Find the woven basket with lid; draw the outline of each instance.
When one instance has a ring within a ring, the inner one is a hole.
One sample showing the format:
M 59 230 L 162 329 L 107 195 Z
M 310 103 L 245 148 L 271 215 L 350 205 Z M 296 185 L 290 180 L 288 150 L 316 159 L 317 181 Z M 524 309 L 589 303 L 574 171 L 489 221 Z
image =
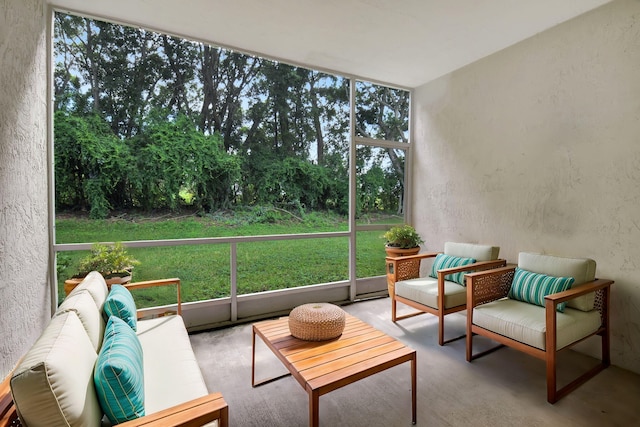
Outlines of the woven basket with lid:
M 289 328 L 292 335 L 299 339 L 310 341 L 320 341 L 332 339 L 341 335 L 345 326 L 345 312 L 339 307 L 333 304 L 327 303 L 312 303 L 308 304 L 304 304 L 293 309 L 289 316 Z

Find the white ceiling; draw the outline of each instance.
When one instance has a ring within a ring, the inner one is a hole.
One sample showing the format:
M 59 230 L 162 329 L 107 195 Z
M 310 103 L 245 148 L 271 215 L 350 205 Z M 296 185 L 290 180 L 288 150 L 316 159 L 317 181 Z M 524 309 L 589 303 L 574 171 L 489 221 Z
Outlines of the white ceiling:
M 46 0 L 58 8 L 167 32 L 291 63 L 409 88 L 416 87 L 606 3 L 610 0 L 111 0 Z

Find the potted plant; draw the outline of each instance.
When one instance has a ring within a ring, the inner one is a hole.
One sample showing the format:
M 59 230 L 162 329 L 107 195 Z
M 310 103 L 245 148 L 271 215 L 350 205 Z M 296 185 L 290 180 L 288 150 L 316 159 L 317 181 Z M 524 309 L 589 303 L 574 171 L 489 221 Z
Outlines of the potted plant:
M 395 256 L 412 255 L 417 254 L 420 250 L 420 246 L 424 241 L 414 228 L 407 224 L 394 226 L 384 233 L 383 237 L 386 241 L 385 248 L 388 256 Z
M 139 261 L 135 259 L 127 252 L 125 247 L 119 241 L 111 245 L 96 243 L 92 245 L 91 253 L 86 257 L 82 259 L 78 268 L 79 272 L 70 279 L 65 281 L 65 293 L 67 294 L 76 286 L 92 271 L 97 271 L 101 273 L 108 285 L 115 284 L 125 284 L 130 282 L 132 277 L 132 270 L 135 265 L 139 265 Z

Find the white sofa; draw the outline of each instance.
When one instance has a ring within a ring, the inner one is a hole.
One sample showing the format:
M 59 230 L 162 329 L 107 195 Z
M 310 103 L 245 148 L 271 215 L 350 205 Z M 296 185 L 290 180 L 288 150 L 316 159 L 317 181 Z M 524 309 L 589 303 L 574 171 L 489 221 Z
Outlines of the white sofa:
M 103 317 L 103 307 L 109 291 L 103 277 L 94 271 L 65 299 L 40 337 L 23 358 L 11 376 L 10 387 L 15 410 L 24 426 L 101 426 L 110 423 L 101 408 L 94 384 L 94 368 L 100 352 L 106 323 Z M 144 416 L 119 424 L 123 426 L 142 425 L 203 425 L 209 423 L 216 426 L 228 426 L 228 407 L 220 393 L 209 394 L 191 346 L 185 325 L 180 314 L 137 320 L 137 337 L 142 348 L 142 361 L 144 380 Z M 178 279 L 134 283 L 126 287 L 136 288 L 180 283 Z M 177 309 L 182 310 L 179 300 Z

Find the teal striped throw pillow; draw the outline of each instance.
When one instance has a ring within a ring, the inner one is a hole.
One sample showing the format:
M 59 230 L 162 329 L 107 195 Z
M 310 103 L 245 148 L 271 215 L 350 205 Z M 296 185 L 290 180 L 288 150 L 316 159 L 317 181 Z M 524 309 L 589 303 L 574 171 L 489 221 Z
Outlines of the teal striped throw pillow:
M 435 259 L 431 271 L 430 276 L 436 278 L 438 277 L 437 272 L 439 270 L 467 265 L 475 263 L 476 259 L 470 258 L 459 257 L 443 254 L 438 254 Z M 468 271 L 466 272 L 461 272 L 450 274 L 445 276 L 445 280 L 451 281 L 466 286 L 464 276 Z
M 103 306 L 103 315 L 106 322 L 110 316 L 115 316 L 120 318 L 123 320 L 135 331 L 137 330 L 137 311 L 133 297 L 128 289 L 121 285 L 113 284 Z
M 107 323 L 102 347 L 94 369 L 94 382 L 99 403 L 102 409 L 113 425 L 138 418 L 145 415 L 144 402 L 143 357 L 142 348 L 135 332 L 121 319 L 115 316 L 111 316 Z
M 570 289 L 574 281 L 574 277 L 556 277 L 532 272 L 516 267 L 514 276 L 508 296 L 509 298 L 545 307 L 544 296 L 564 291 Z M 561 303 L 557 305 L 557 311 L 564 312 L 566 303 Z

